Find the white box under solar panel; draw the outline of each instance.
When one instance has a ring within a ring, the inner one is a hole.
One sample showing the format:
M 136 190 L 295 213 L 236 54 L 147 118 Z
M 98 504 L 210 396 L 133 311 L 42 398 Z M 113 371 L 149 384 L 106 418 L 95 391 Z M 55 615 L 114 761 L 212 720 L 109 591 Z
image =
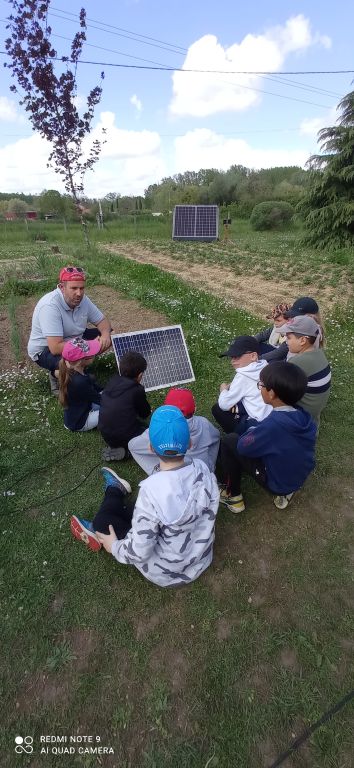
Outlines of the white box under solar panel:
M 179 385 L 195 381 L 194 374 L 181 325 L 171 326 L 119 334 L 112 334 L 111 339 L 119 370 L 119 362 L 124 353 L 135 351 L 143 355 L 147 362 L 147 369 L 143 376 L 142 383 L 147 391 Z
M 178 205 L 174 207 L 173 218 L 172 240 L 193 240 L 210 241 L 218 239 L 219 221 L 219 210 L 217 205 Z

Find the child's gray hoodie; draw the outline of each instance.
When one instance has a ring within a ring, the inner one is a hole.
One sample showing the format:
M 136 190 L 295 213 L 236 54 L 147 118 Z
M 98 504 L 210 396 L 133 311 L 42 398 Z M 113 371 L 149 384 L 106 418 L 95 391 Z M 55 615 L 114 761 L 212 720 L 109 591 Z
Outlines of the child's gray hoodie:
M 180 468 L 166 471 L 159 471 L 142 481 L 134 510 L 131 529 L 123 540 L 116 541 L 112 548 L 112 555 L 121 563 L 134 565 L 147 579 L 160 586 L 177 586 L 193 581 L 210 565 L 213 555 L 214 529 L 219 500 L 219 491 L 215 477 L 201 460 L 196 459 Z
M 191 446 L 187 451 L 186 458 L 194 459 L 198 458 L 204 462 L 212 472 L 214 471 L 220 442 L 220 432 L 205 417 L 193 415 L 191 418 L 187 419 L 191 441 Z M 133 458 L 142 468 L 150 476 L 158 463 L 158 457 L 150 449 L 149 432 L 148 428 L 145 432 L 129 441 L 128 448 Z

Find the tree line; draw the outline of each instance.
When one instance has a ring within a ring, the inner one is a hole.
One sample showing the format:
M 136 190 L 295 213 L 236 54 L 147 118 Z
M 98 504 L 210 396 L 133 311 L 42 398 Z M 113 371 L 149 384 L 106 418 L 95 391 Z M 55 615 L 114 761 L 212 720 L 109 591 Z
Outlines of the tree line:
M 161 213 L 166 214 L 172 211 L 176 204 L 216 204 L 229 210 L 230 215 L 248 219 L 257 203 L 271 200 L 284 201 L 294 206 L 300 201 L 307 186 L 308 173 L 298 166 L 278 167 L 256 171 L 239 165 L 233 165 L 226 172 L 215 169 L 202 169 L 198 172 L 190 171 L 170 177 L 163 178 L 161 182 L 149 186 L 145 191 L 144 196 L 123 196 L 118 192 L 110 192 L 100 201 L 104 217 L 115 218 L 121 214 Z M 71 195 L 62 195 L 56 190 L 44 190 L 38 195 L 12 194 L 0 193 L 0 214 L 13 213 L 19 218 L 23 217 L 30 208 L 36 211 L 41 216 L 65 217 L 70 221 L 77 216 Z M 81 202 L 87 211 L 86 215 L 95 217 L 99 210 L 99 200 L 82 196 Z

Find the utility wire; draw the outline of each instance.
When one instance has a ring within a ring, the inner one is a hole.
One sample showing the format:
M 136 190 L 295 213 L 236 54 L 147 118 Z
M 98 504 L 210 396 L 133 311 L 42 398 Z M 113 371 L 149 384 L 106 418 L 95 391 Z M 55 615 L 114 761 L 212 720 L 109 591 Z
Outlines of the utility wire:
M 115 30 L 140 38 L 167 46 L 171 48 L 175 48 L 180 50 L 184 53 L 186 53 L 187 49 L 183 47 L 158 39 L 129 30 L 112 25 L 112 24 L 93 19 L 87 17 L 87 21 L 96 24 L 102 25 L 107 27 L 111 30 Z M 73 20 L 77 21 L 77 14 L 57 8 L 53 7 L 53 11 L 57 11 L 68 16 L 73 17 Z
M 24 513 L 34 508 L 40 507 L 58 500 L 68 495 L 79 488 L 87 479 L 92 473 L 96 469 L 101 466 L 101 462 L 92 467 L 88 473 L 79 483 L 68 490 L 54 497 L 49 498 L 39 502 L 34 501 L 31 505 L 21 510 L 14 510 L 9 514 L 12 514 L 18 511 Z M 3 517 L 6 515 L 2 515 Z
M 354 698 L 354 689 L 347 694 L 335 705 L 325 713 L 314 723 L 303 732 L 297 739 L 293 741 L 289 748 L 278 757 L 268 768 L 277 768 L 286 761 L 288 757 L 289 757 L 322 725 L 328 721 L 349 702 Z
M 232 74 L 249 75 L 306 75 L 329 74 L 353 74 L 354 70 L 349 69 L 335 70 L 280 71 L 242 70 L 214 70 L 183 68 L 162 65 L 160 66 L 146 66 L 120 63 L 85 60 L 80 59 L 78 63 L 92 65 L 143 70 L 162 71 L 176 71 L 184 73 L 213 74 L 219 74 L 228 75 Z M 53 57 L 53 60 L 62 61 L 62 57 Z M 6 51 L 0 51 L 0 54 L 9 55 Z M 67 63 L 75 63 L 69 59 Z

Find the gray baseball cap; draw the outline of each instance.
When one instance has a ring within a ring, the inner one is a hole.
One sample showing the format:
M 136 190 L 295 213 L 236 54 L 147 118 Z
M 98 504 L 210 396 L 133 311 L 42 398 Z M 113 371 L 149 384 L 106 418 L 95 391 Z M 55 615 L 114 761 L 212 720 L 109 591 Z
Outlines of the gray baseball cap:
M 314 319 L 308 316 L 304 315 L 300 315 L 293 318 L 284 326 L 282 327 L 282 331 L 286 333 L 293 333 L 306 336 L 317 336 L 320 332 L 320 328 Z

